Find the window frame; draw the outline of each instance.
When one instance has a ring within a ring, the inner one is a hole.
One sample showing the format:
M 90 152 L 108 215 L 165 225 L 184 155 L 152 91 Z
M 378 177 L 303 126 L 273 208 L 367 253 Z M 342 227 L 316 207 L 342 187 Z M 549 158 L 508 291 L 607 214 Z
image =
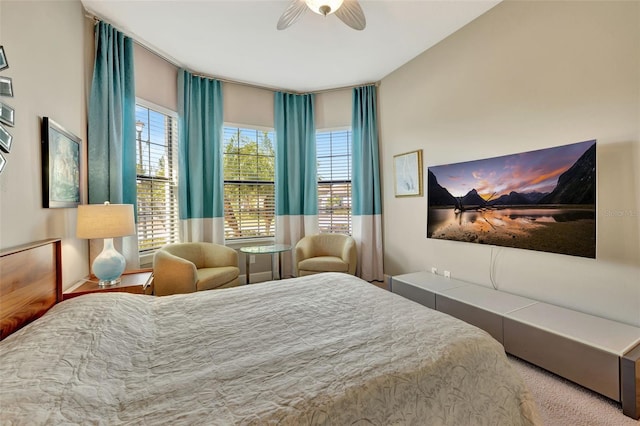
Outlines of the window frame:
M 225 244 L 229 246 L 246 246 L 254 243 L 263 244 L 274 243 L 276 236 L 275 186 L 276 186 L 275 180 L 276 176 L 275 169 L 276 145 L 276 136 L 275 129 L 271 127 L 265 126 L 238 123 L 225 121 L 223 124 L 221 151 L 222 149 L 223 175 L 223 188 L 228 184 L 237 185 L 272 185 L 273 189 L 273 215 L 271 228 L 273 235 L 231 237 L 227 236 L 228 225 L 227 224 L 227 212 L 225 206 L 224 215 Z M 272 142 L 274 171 L 271 181 L 264 181 L 259 179 L 249 180 L 226 180 L 224 167 L 225 157 L 225 129 L 232 128 L 240 131 L 245 130 L 268 133 L 272 135 L 271 142 Z
M 163 182 L 169 183 L 169 190 L 172 194 L 173 212 L 167 213 L 175 219 L 169 221 L 171 225 L 170 236 L 167 243 L 180 242 L 179 196 L 178 192 L 179 166 L 179 159 L 178 146 L 179 144 L 178 113 L 167 108 L 141 98 L 136 97 L 135 101 L 135 105 L 169 117 L 172 121 L 172 128 L 176 130 L 170 139 L 169 155 L 167 168 L 171 176 L 167 178 L 160 178 L 147 175 L 139 175 L 137 168 L 137 160 L 139 155 L 138 148 L 138 141 L 137 128 L 135 137 L 136 145 L 136 183 L 140 180 Z M 138 251 L 141 265 L 150 264 L 156 251 L 164 244 L 148 249 L 140 249 L 140 230 L 139 226 L 140 208 L 140 201 L 137 194 L 137 207 L 136 216 L 138 217 L 137 230 L 136 234 L 138 239 L 139 245 Z
M 349 203 L 348 226 L 348 230 L 347 235 L 352 235 L 353 231 L 353 188 L 352 184 L 353 176 L 353 149 L 352 144 L 353 132 L 351 126 L 336 127 L 316 129 L 316 160 L 319 164 L 320 160 L 318 149 L 318 138 L 319 134 L 346 132 L 348 133 L 348 169 L 349 179 L 340 179 L 325 181 L 320 181 L 320 171 L 317 172 L 318 176 L 317 182 L 318 194 L 318 227 L 320 233 L 337 233 L 344 234 L 346 233 L 331 227 L 330 231 L 322 230 L 321 200 L 320 191 L 321 186 L 327 186 L 331 187 L 337 184 L 348 184 Z M 329 221 L 333 223 L 333 212 Z M 333 211 L 332 207 L 330 210 Z

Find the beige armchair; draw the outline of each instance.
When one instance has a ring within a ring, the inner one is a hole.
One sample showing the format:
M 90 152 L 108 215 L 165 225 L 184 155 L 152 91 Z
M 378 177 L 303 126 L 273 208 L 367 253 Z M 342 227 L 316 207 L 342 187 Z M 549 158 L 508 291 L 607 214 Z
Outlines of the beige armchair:
M 211 243 L 195 242 L 197 243 L 184 243 L 168 244 L 157 251 L 154 256 L 154 294 L 160 296 L 166 295 L 232 287 L 239 285 L 239 279 L 238 256 L 236 251 L 225 246 Z
M 342 234 L 327 234 L 308 235 L 304 237 L 296 244 L 294 267 L 296 276 L 301 276 L 314 274 L 322 272 L 342 272 L 355 275 L 357 262 L 357 252 L 355 240 L 350 236 Z

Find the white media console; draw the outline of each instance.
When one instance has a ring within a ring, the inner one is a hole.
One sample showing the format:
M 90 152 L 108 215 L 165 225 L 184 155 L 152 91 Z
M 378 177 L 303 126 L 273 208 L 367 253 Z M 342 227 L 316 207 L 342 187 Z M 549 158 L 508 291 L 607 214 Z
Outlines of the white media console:
M 391 277 L 391 291 L 428 307 L 451 315 L 485 330 L 503 345 L 506 352 L 539 366 L 621 403 L 624 414 L 635 419 L 640 418 L 640 328 L 511 294 L 486 287 L 425 272 L 418 272 Z

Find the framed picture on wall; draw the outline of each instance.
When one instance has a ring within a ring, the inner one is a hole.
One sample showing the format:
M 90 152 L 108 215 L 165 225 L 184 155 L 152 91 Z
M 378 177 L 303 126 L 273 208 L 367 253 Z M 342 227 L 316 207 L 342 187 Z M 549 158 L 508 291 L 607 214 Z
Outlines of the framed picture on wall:
M 423 196 L 422 155 L 422 150 L 417 150 L 411 152 L 400 154 L 394 156 L 394 178 L 395 196 L 400 197 Z
M 4 50 L 4 46 L 0 46 L 0 71 L 1 71 L 9 67 Z
M 75 207 L 81 203 L 80 166 L 82 140 L 69 132 L 48 117 L 43 117 L 42 122 L 42 171 L 43 193 L 43 208 L 58 208 Z
M 1 122 L 9 126 L 13 127 L 15 123 L 15 112 L 13 108 L 6 104 L 0 102 L 0 122 Z
M 14 95 L 13 88 L 12 79 L 9 77 L 0 76 L 0 96 L 13 97 Z
M 8 153 L 10 152 L 13 138 L 12 136 L 1 123 L 0 126 L 0 149 L 5 152 Z

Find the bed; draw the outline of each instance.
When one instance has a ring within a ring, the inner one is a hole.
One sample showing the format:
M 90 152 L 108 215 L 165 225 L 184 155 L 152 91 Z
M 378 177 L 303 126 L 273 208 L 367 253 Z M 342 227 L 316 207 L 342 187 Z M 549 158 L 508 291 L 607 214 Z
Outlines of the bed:
M 92 294 L 57 303 L 46 314 L 0 341 L 0 424 L 93 424 L 336 425 L 359 424 L 394 425 L 530 425 L 539 423 L 533 399 L 509 363 L 500 344 L 483 331 L 440 312 L 434 311 L 346 274 L 330 273 L 227 289 L 161 297 L 116 293 Z

